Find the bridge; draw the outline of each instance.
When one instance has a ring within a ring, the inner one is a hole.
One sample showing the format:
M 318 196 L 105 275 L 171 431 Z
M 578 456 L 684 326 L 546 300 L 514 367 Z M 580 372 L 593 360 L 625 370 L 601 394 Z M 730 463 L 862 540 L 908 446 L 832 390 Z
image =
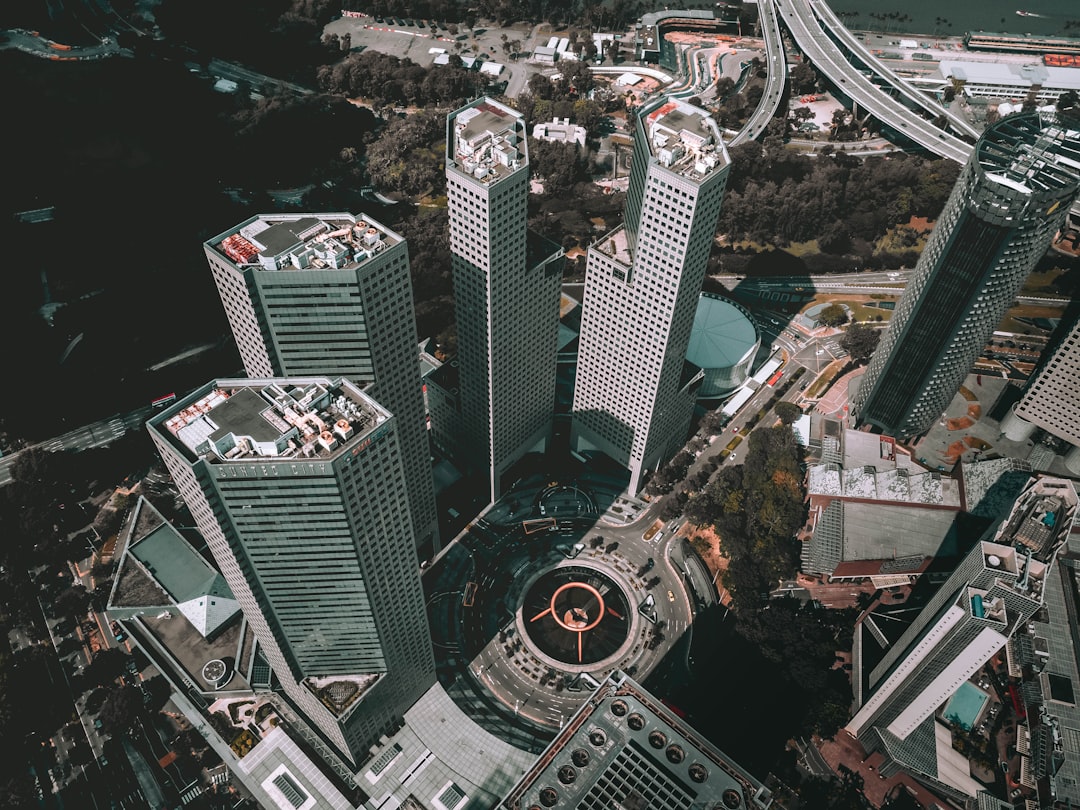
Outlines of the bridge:
M 924 93 L 896 74 L 880 60 L 843 24 L 826 3 L 815 0 L 798 0 L 791 5 L 800 12 L 805 2 L 805 14 L 816 15 L 820 25 L 841 47 L 864 65 L 878 78 L 885 81 L 889 89 L 894 92 L 907 104 L 922 109 L 933 118 L 943 114 L 955 132 L 965 139 L 977 140 L 981 132 L 960 115 L 931 101 Z
M 770 120 L 775 116 L 781 102 L 787 77 L 787 69 L 786 58 L 780 30 L 775 0 L 758 0 L 759 22 L 766 49 L 767 69 L 767 77 L 766 86 L 757 108 L 743 127 L 728 143 L 729 148 L 744 142 L 757 139 L 764 131 Z
M 781 17 L 796 43 L 816 69 L 832 82 L 853 101 L 882 122 L 933 154 L 964 164 L 972 151 L 972 145 L 943 130 L 916 114 L 899 100 L 891 96 L 850 63 L 840 48 L 823 28 L 812 7 L 814 0 L 776 0 Z

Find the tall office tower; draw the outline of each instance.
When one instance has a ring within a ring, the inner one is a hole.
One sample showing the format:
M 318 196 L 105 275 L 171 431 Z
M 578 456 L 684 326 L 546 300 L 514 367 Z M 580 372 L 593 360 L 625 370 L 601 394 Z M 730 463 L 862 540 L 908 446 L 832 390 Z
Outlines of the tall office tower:
M 598 449 L 631 470 L 630 491 L 640 490 L 644 474 L 663 465 L 683 444 L 692 414 L 695 385 L 701 372 L 686 362 L 686 353 L 731 161 L 717 126 L 707 112 L 679 100 L 661 98 L 643 107 L 636 118 L 633 158 L 623 224 L 589 247 L 573 411 L 572 441 L 578 450 Z
M 460 375 L 460 404 L 463 422 L 473 445 L 475 467 L 489 470 L 490 499 L 498 498 L 502 474 L 526 453 L 544 447 L 551 430 L 554 411 L 562 250 L 543 239 L 531 243 L 527 230 L 527 198 L 530 173 L 524 120 L 516 111 L 484 97 L 447 116 L 446 176 Z
M 1033 268 L 1049 247 L 1080 187 L 1080 130 L 1064 121 L 1032 112 L 1009 116 L 988 127 L 978 141 L 944 209 L 852 401 L 851 412 L 863 424 L 905 438 L 923 433 L 942 415 Z
M 1002 427 L 1008 439 L 1022 441 L 1030 437 L 1037 427 L 1073 445 L 1065 458 L 1066 465 L 1073 473 L 1080 473 L 1080 319 L 1073 326 L 1068 335 L 1054 350 L 1030 383 L 1024 395 L 1003 422 Z
M 878 770 L 887 777 L 902 767 L 947 792 L 958 789 L 939 751 L 936 714 L 943 705 L 942 719 L 949 719 L 976 700 L 984 701 L 974 683 L 964 684 L 1001 650 L 1015 631 L 1024 628 L 1043 604 L 1044 590 L 1059 549 L 1067 540 L 1076 516 L 1078 499 L 1071 481 L 1049 477 L 1032 479 L 1015 502 L 1008 516 L 985 534 L 868 675 L 868 697 L 845 728 L 869 751 L 883 751 L 887 762 Z M 951 699 L 962 688 L 966 694 L 954 704 Z
M 343 213 L 258 215 L 207 241 L 203 246 L 248 376 L 254 378 L 306 376 L 345 377 L 359 385 L 396 416 L 416 542 L 426 558 L 436 549 L 438 524 L 422 393 L 407 244 L 400 235 L 371 219 Z
M 206 385 L 148 421 L 148 429 L 282 687 L 288 705 L 307 720 L 337 754 L 355 766 L 379 736 L 395 728 L 403 714 L 435 681 L 434 661 L 410 519 L 396 418 L 343 378 L 217 380 Z

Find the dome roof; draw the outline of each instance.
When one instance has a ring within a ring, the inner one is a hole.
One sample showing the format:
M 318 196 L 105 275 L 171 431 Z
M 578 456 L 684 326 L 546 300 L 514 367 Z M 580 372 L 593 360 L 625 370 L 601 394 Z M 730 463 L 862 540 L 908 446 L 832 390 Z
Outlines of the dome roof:
M 756 351 L 759 338 L 756 327 L 749 312 L 739 305 L 727 299 L 711 293 L 701 293 L 687 351 L 687 360 L 702 369 L 728 368 L 736 365 L 746 357 L 747 353 Z

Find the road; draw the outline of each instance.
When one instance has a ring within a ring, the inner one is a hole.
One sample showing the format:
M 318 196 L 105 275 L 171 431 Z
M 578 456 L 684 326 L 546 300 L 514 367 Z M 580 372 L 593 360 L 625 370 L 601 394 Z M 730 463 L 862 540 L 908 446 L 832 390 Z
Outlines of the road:
M 782 19 L 799 47 L 814 66 L 846 95 L 880 121 L 934 154 L 965 164 L 973 147 L 964 141 L 946 132 L 915 114 L 905 105 L 885 92 L 851 64 L 834 41 L 822 28 L 809 0 L 776 0 Z
M 69 451 L 76 452 L 106 446 L 130 431 L 140 429 L 153 412 L 153 408 L 148 406 L 87 425 L 0 458 L 0 487 L 11 482 L 11 469 L 21 454 L 35 448 L 51 452 Z
M 758 106 L 745 125 L 728 144 L 729 148 L 744 142 L 757 139 L 764 131 L 770 120 L 775 116 L 781 102 L 788 73 L 785 52 L 780 32 L 775 0 L 758 0 L 758 9 L 761 32 L 766 46 L 767 74 L 766 86 Z
M 962 117 L 950 110 L 932 101 L 920 90 L 911 86 L 908 82 L 898 76 L 871 52 L 860 39 L 854 36 L 842 23 L 826 3 L 815 0 L 790 0 L 794 9 L 805 9 L 805 14 L 815 16 L 823 28 L 849 52 L 865 65 L 878 77 L 886 81 L 891 89 L 900 94 L 906 102 L 919 108 L 932 117 L 945 115 L 952 127 L 964 139 L 977 140 L 981 132 Z

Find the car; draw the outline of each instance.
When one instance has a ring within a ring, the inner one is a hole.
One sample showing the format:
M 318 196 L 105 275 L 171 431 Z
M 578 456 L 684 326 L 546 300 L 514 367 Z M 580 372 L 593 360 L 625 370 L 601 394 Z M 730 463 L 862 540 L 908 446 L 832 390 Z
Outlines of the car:
M 647 561 L 645 567 L 646 571 L 650 570 L 654 567 L 655 563 L 654 558 L 650 557 Z
M 675 598 L 674 594 L 672 590 L 668 590 L 667 593 L 667 597 L 668 595 L 669 602 L 674 602 Z
M 122 632 L 118 632 L 114 637 L 117 643 L 121 643 L 126 640 L 126 635 Z
M 653 536 L 653 541 L 658 543 L 662 539 L 664 535 L 664 531 L 659 531 Z

